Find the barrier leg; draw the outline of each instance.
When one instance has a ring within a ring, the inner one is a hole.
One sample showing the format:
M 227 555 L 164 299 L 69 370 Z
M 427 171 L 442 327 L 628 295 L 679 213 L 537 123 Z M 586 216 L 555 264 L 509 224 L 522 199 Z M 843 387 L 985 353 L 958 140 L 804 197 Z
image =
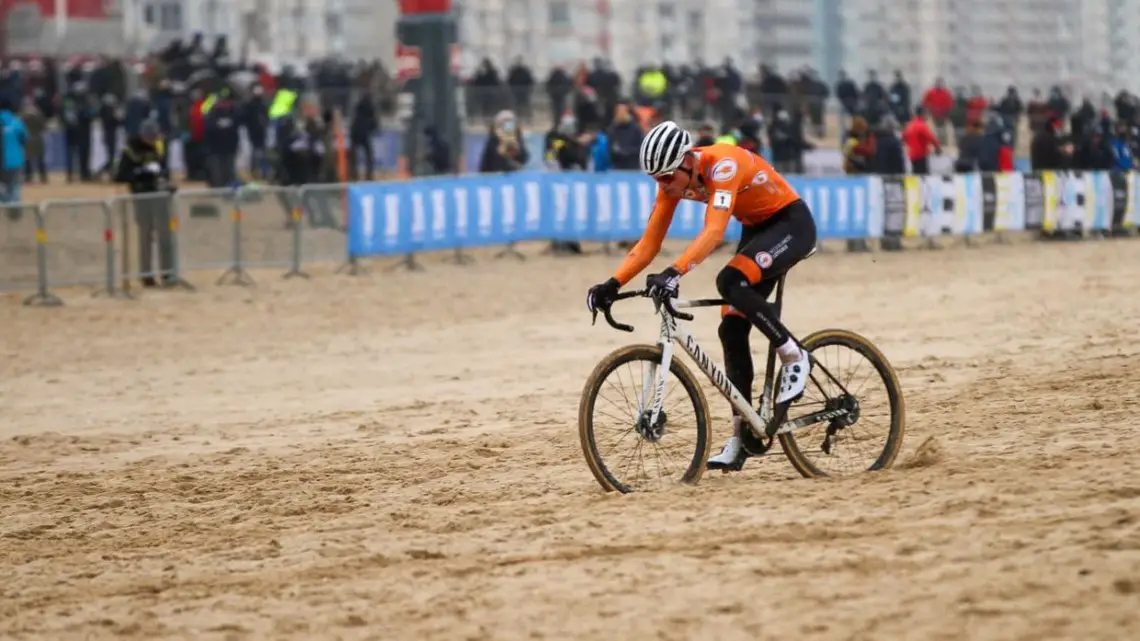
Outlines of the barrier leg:
M 933 236 L 927 238 L 925 243 L 924 243 L 923 249 L 934 251 L 944 249 L 937 242 Z
M 243 266 L 242 243 L 241 232 L 242 214 L 239 206 L 235 203 L 231 216 L 233 223 L 233 263 L 216 281 L 217 285 L 225 284 L 227 277 L 232 276 L 230 284 L 245 286 L 251 286 L 255 283 Z
M 457 265 L 469 265 L 475 262 L 474 258 L 462 251 L 462 248 L 456 247 L 450 259 L 445 259 L 445 262 L 451 262 Z
M 425 271 L 425 268 L 417 261 L 414 253 L 407 253 L 401 261 L 389 266 L 385 270 L 385 272 L 391 272 L 403 268 L 407 271 L 412 272 L 416 272 Z
M 42 212 L 35 211 L 36 225 L 38 287 L 36 293 L 24 299 L 23 304 L 27 306 L 35 306 L 54 307 L 63 305 L 63 300 L 48 290 L 47 263 L 46 247 L 47 237 L 43 219 Z
M 93 298 L 104 294 L 111 298 L 134 298 L 128 290 L 116 291 L 115 280 L 115 248 L 113 226 L 113 215 L 109 205 L 104 205 L 104 240 L 106 251 L 106 284 L 105 289 L 99 289 L 91 293 Z
M 291 211 L 293 251 L 291 270 L 284 275 L 283 278 L 302 277 L 300 278 L 309 279 L 310 275 L 301 270 L 302 258 L 302 212 L 300 206 L 295 206 Z
M 179 220 L 173 199 L 170 202 L 171 211 L 170 220 L 170 227 L 172 239 L 172 253 L 173 273 L 168 277 L 164 275 L 162 278 L 162 287 L 166 289 L 182 289 L 187 291 L 196 292 L 196 288 L 191 284 L 182 278 L 181 273 L 179 227 Z
M 526 256 L 516 249 L 514 242 L 509 242 L 504 249 L 495 255 L 496 260 L 509 256 L 515 258 L 520 261 L 526 261 Z
M 120 234 L 122 249 L 122 262 L 120 290 L 123 298 L 133 299 L 136 297 L 131 293 L 130 276 L 131 272 L 130 227 L 125 209 L 121 211 L 120 222 Z

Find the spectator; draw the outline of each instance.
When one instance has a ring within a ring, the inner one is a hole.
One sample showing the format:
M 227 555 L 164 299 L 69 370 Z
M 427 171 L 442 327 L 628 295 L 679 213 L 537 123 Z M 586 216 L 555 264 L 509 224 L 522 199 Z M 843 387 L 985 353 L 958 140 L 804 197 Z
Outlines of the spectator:
M 903 146 L 896 131 L 896 124 L 893 118 L 886 118 L 881 122 L 878 130 L 874 132 L 875 140 L 875 155 L 870 168 L 873 173 L 884 175 L 902 175 L 906 173 L 905 159 Z
M 137 136 L 141 129 L 142 123 L 152 118 L 152 112 L 156 110 L 146 92 L 140 89 L 128 98 L 123 108 L 121 124 L 124 130 L 125 137 Z M 170 83 L 166 82 L 167 88 Z M 161 94 L 162 90 L 157 93 Z
M 229 87 L 224 87 L 216 94 L 217 98 L 204 116 L 204 136 L 203 141 L 206 154 L 206 166 L 208 185 L 213 188 L 227 188 L 237 183 L 236 160 L 240 142 L 239 131 L 239 122 L 240 114 Z
M 737 145 L 758 155 L 762 153 L 762 133 L 765 121 L 761 111 L 758 108 L 751 116 L 743 120 L 738 128 L 740 136 Z M 802 141 L 802 129 L 800 132 L 800 138 Z
M 372 145 L 374 137 L 380 132 L 380 123 L 372 97 L 369 93 L 363 93 L 355 105 L 350 128 L 350 136 L 349 170 L 352 177 L 355 181 L 358 174 L 358 165 L 363 159 L 365 180 L 372 181 L 375 167 L 375 160 Z
M 588 131 L 586 133 L 586 139 L 590 145 L 589 149 L 593 171 L 598 172 L 607 172 L 612 168 L 610 139 L 605 131 Z
M 1046 126 L 1050 118 L 1050 109 L 1048 104 L 1043 98 L 1039 89 L 1034 89 L 1032 96 L 1026 108 L 1026 112 L 1030 128 L 1031 133 L 1034 134 Z
M 846 71 L 840 70 L 838 73 L 838 80 L 836 86 L 836 95 L 846 115 L 850 118 L 860 115 L 859 110 L 860 95 L 859 90 L 855 82 L 847 76 Z
M 454 173 L 454 166 L 450 146 L 443 138 L 435 126 L 428 124 L 424 129 L 425 150 L 423 159 L 426 171 L 419 175 L 441 175 Z
M 76 174 L 85 182 L 91 180 L 90 151 L 92 124 L 96 115 L 83 82 L 74 83 L 66 95 L 62 98 L 60 106 L 60 118 L 64 132 L 67 182 L 72 182 Z
M 895 118 L 899 122 L 908 122 L 911 118 L 912 112 L 911 89 L 909 83 L 907 83 L 901 71 L 895 70 L 895 78 L 889 90 L 889 97 L 891 110 Z M 893 129 L 893 125 L 887 128 Z
M 847 174 L 863 174 L 868 173 L 873 169 L 875 153 L 875 140 L 867 122 L 861 115 L 853 118 L 852 125 L 846 136 L 843 149 L 844 155 L 844 169 Z
M 963 134 L 968 123 L 969 101 L 964 87 L 956 87 L 954 93 L 954 103 L 950 113 L 950 121 L 955 133 L 955 140 L 959 140 Z M 980 120 L 977 124 L 981 126 Z
M 978 157 L 978 170 L 987 173 L 1002 171 L 1008 166 L 1012 170 L 1012 134 L 1006 127 L 1002 115 L 995 111 L 989 114 L 981 140 Z
M 569 98 L 573 91 L 573 82 L 570 76 L 560 67 L 556 66 L 551 71 L 546 81 L 545 86 L 551 104 L 553 119 L 553 125 L 557 125 L 560 118 L 567 108 Z
M 264 179 L 268 177 L 266 148 L 269 125 L 268 105 L 265 100 L 263 86 L 259 83 L 251 86 L 251 94 L 248 100 L 239 107 L 239 119 L 250 146 L 249 170 L 252 178 L 257 179 Z M 355 160 L 350 164 L 350 168 L 355 169 Z
M 1116 162 L 1112 148 L 1103 131 L 1099 126 L 1093 125 L 1087 131 L 1083 139 L 1078 143 L 1073 163 L 1073 168 L 1088 171 L 1104 171 L 1111 170 Z
M 187 115 L 186 124 L 188 135 L 184 140 L 183 152 L 188 180 L 194 181 L 206 179 L 206 171 L 205 162 L 206 156 L 205 143 L 206 127 L 203 109 L 205 98 L 200 90 L 194 89 L 189 94 L 190 103 Z
M 524 167 L 530 158 L 515 114 L 509 110 L 503 110 L 496 115 L 490 129 L 488 140 L 484 148 L 479 166 L 479 173 L 502 173 L 518 171 Z
M 0 181 L 4 185 L 3 203 L 14 204 L 21 202 L 21 175 L 25 167 L 26 160 L 25 149 L 28 139 L 27 132 L 24 124 L 14 112 L 15 105 L 6 97 L 1 97 L 0 102 L 0 125 L 2 132 L 0 139 L 3 149 L 3 167 L 0 173 Z
M 1085 139 L 1090 131 L 1095 127 L 1097 118 L 1097 113 L 1095 108 L 1087 96 L 1082 99 L 1081 104 L 1077 111 L 1072 114 L 1070 121 L 1070 132 L 1076 142 Z
M 122 121 L 123 114 L 116 97 L 109 93 L 103 95 L 102 103 L 99 110 L 99 117 L 104 147 L 108 156 L 104 165 L 96 173 L 110 177 L 118 148 L 118 134 Z
M 614 123 L 610 128 L 608 139 L 611 159 L 613 168 L 619 170 L 639 170 L 639 152 L 644 133 L 639 124 L 634 120 L 630 104 L 625 101 L 618 103 L 615 113 Z
M 564 116 L 558 127 L 549 132 L 546 138 L 545 158 L 547 166 L 553 169 L 563 171 L 586 170 L 590 153 L 587 143 L 588 137 L 577 133 L 578 124 L 572 115 Z M 551 251 L 556 254 L 583 254 L 580 242 L 568 241 L 551 241 Z
M 706 147 L 716 144 L 716 128 L 706 122 L 697 127 L 697 134 L 693 141 L 693 146 L 698 147 Z
M 975 121 L 981 123 L 986 123 L 985 115 L 988 105 L 987 101 L 981 91 L 980 87 L 975 85 L 971 88 L 971 92 L 966 106 L 967 110 L 966 119 L 967 123 L 971 121 Z
M 513 98 L 514 107 L 521 118 L 529 122 L 532 116 L 531 99 L 535 83 L 534 76 L 520 55 L 508 71 L 507 83 Z
M 958 157 L 955 162 L 954 169 L 956 173 L 966 173 L 979 171 L 980 157 L 982 150 L 982 128 L 980 123 L 973 123 L 967 126 L 963 135 L 958 142 Z
M 826 137 L 826 122 L 824 117 L 825 105 L 830 95 L 829 87 L 820 79 L 815 71 L 809 68 L 805 72 L 805 80 L 808 92 L 808 112 L 814 135 L 818 138 Z
M 139 234 L 139 255 L 141 282 L 144 287 L 155 287 L 158 283 L 157 275 L 166 286 L 177 283 L 174 267 L 173 240 L 170 223 L 171 199 L 152 196 L 134 200 L 135 219 Z M 156 194 L 174 192 L 171 183 L 165 143 L 161 138 L 158 124 L 153 121 L 147 121 L 142 124 L 138 135 L 128 137 L 117 162 L 114 177 L 116 182 L 128 185 L 131 194 Z M 154 271 L 153 245 L 156 239 L 158 243 L 160 271 Z
M 868 80 L 864 86 L 862 93 L 864 108 L 865 110 L 870 108 L 881 109 L 885 111 L 885 107 L 889 102 L 888 94 L 878 78 L 877 72 L 872 70 L 868 74 Z M 874 125 L 868 118 L 869 124 Z
M 1117 120 L 1130 125 L 1136 122 L 1140 113 L 1140 105 L 1137 104 L 1137 98 L 1125 90 L 1121 90 L 1116 97 L 1114 101 L 1116 112 Z
M 772 151 L 773 166 L 779 172 L 786 174 L 802 173 L 803 163 L 803 153 L 809 146 L 804 139 L 802 131 L 802 119 L 791 115 L 786 109 L 780 109 L 776 112 L 767 132 Z
M 1118 119 L 1115 128 L 1115 133 L 1110 142 L 1114 161 L 1112 169 L 1118 172 L 1127 172 L 1132 170 L 1134 166 L 1134 157 L 1132 153 L 1131 128 L 1129 121 Z
M 27 133 L 25 172 L 25 183 L 31 183 L 38 172 L 41 184 L 48 184 L 48 174 L 46 164 L 45 141 L 45 131 L 47 127 L 47 119 L 39 109 L 34 99 L 29 97 L 24 100 L 24 107 L 21 114 Z
M 929 158 L 931 147 L 937 154 L 941 154 L 941 146 L 926 120 L 924 111 L 920 106 L 916 111 L 915 115 L 903 130 L 903 141 L 906 146 L 907 155 L 911 163 L 913 173 L 917 175 L 926 175 L 930 173 Z
M 1062 91 L 1060 87 L 1055 85 L 1050 90 L 1049 98 L 1047 104 L 1049 109 L 1050 117 L 1064 120 L 1069 117 L 1071 109 L 1071 103 Z
M 1043 128 L 1034 135 L 1031 144 L 1031 163 L 1033 171 L 1049 171 L 1064 170 L 1071 167 L 1072 144 L 1062 139 L 1060 133 L 1062 126 L 1060 117 L 1054 117 L 1049 120 Z
M 1025 110 L 1023 103 L 1016 87 L 1010 84 L 1005 95 L 997 106 L 997 110 L 1003 120 L 1003 125 L 1010 135 L 1010 144 L 1015 146 L 1021 116 Z
M 951 111 L 954 105 L 954 99 L 941 78 L 937 78 L 933 87 L 927 91 L 922 100 L 922 106 L 933 122 L 934 129 L 941 143 L 945 144 L 948 140 L 946 129 Z

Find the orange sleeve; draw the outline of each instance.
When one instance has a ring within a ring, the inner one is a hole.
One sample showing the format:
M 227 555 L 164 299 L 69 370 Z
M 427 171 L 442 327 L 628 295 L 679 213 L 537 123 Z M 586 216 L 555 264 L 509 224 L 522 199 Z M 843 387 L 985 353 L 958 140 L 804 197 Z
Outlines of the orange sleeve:
M 722 241 L 731 217 L 731 209 L 723 210 L 714 207 L 710 201 L 705 218 L 705 224 L 701 232 L 675 262 L 673 266 L 681 275 L 690 271 L 707 258 L 719 245 Z
M 689 272 L 709 256 L 719 245 L 722 241 L 737 201 L 737 194 L 743 180 L 743 172 L 736 171 L 736 164 L 727 181 L 710 180 L 709 187 L 710 193 L 706 210 L 704 227 L 700 233 L 674 263 L 673 267 L 681 274 Z M 713 177 L 718 174 L 714 170 Z
M 678 203 L 680 199 L 667 197 L 663 191 L 659 191 L 653 210 L 649 218 L 646 229 L 638 243 L 632 248 L 616 271 L 614 277 L 623 287 L 650 264 L 660 251 L 664 239 L 668 231 Z

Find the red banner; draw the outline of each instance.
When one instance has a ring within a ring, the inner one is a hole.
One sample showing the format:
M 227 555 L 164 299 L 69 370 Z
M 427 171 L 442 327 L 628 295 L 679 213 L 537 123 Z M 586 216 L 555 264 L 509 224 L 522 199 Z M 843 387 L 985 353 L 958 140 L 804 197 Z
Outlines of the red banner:
M 420 14 L 429 13 L 448 13 L 451 9 L 451 0 L 400 0 L 400 10 L 402 15 Z

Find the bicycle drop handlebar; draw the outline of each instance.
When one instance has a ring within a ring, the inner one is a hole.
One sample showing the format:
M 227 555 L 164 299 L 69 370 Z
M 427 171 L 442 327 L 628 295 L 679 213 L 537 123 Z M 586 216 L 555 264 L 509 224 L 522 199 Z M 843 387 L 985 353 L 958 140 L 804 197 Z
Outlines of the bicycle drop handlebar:
M 654 299 L 656 303 L 664 307 L 665 311 L 673 317 L 684 320 L 689 321 L 693 320 L 693 315 L 680 312 L 673 307 L 672 298 L 663 298 L 661 299 Z M 606 321 L 612 327 L 621 331 L 630 332 L 634 332 L 634 327 L 630 325 L 618 322 L 613 318 L 611 307 L 608 306 L 602 310 Z M 648 291 L 644 289 L 620 293 L 615 297 L 614 302 L 631 298 L 640 297 L 649 297 Z

